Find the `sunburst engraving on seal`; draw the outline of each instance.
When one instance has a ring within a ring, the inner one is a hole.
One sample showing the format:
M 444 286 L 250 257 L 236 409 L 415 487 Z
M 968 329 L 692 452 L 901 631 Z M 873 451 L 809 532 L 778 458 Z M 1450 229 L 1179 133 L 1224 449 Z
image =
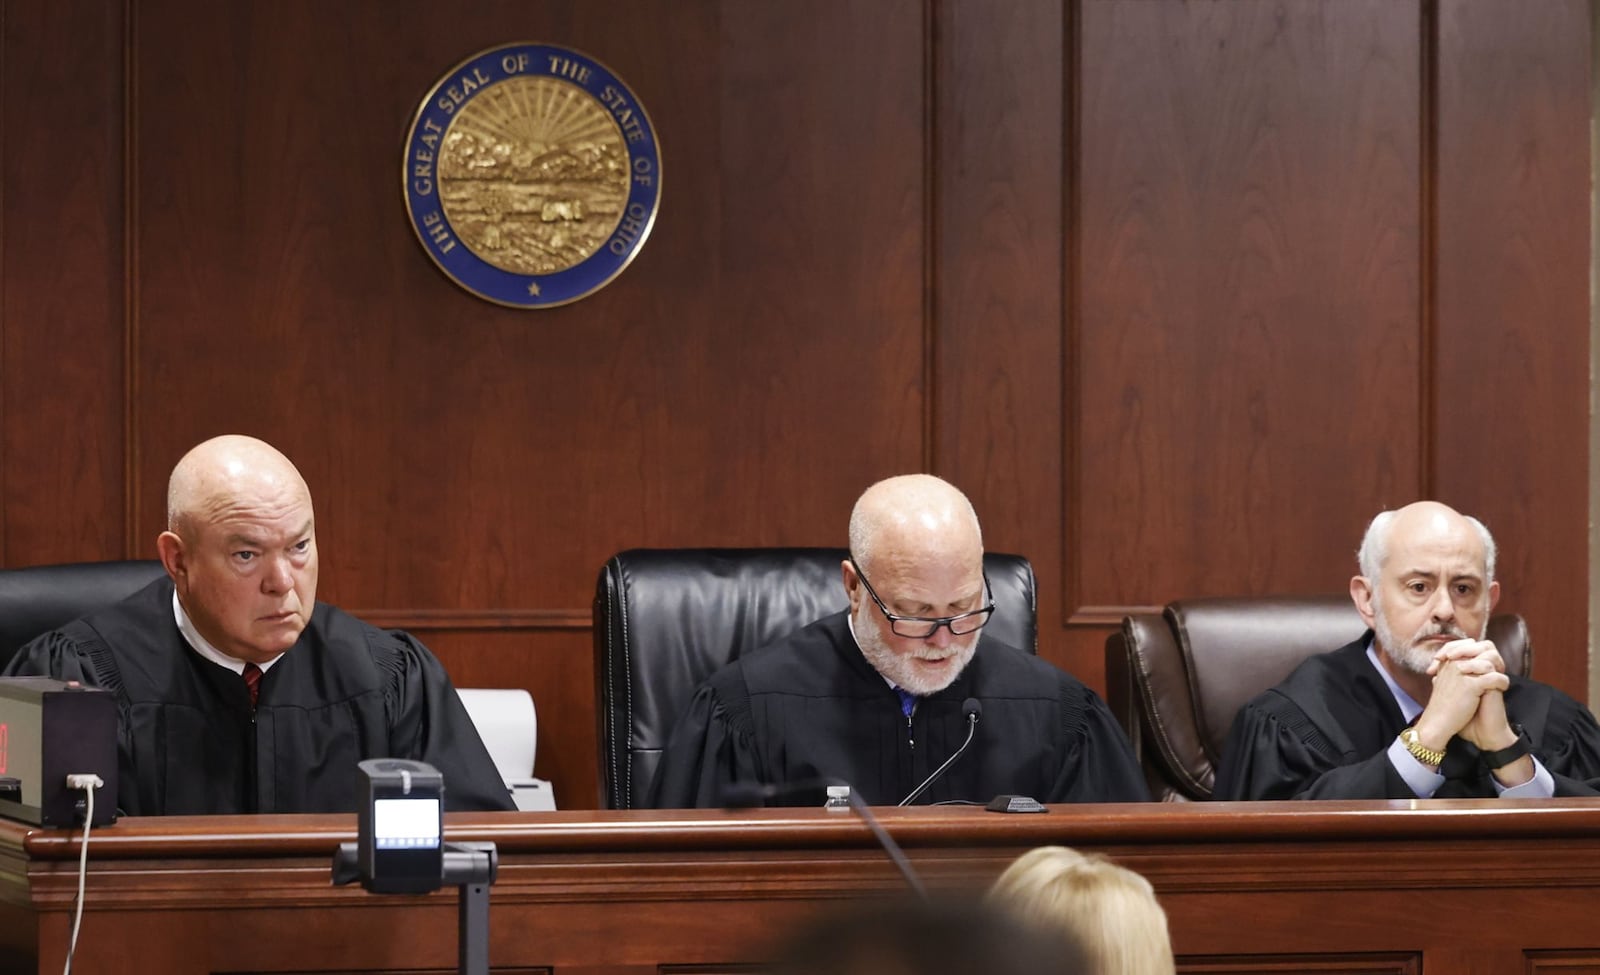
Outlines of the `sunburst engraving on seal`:
M 524 308 L 552 307 L 578 300 L 606 285 L 631 262 L 652 229 L 660 197 L 660 160 L 654 132 L 641 102 L 609 69 L 578 51 L 542 44 L 514 44 L 480 52 L 448 72 L 424 98 L 411 127 L 403 173 L 408 214 L 421 245 L 441 270 L 461 287 L 489 301 Z

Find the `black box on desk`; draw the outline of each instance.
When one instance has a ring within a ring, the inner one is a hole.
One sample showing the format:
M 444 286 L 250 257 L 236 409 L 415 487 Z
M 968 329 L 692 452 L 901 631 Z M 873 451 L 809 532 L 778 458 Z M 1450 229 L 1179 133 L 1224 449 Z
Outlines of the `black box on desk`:
M 81 826 L 82 791 L 67 787 L 68 774 L 95 774 L 105 782 L 95 793 L 93 825 L 104 825 L 114 821 L 117 802 L 117 707 L 114 693 L 42 677 L 0 678 L 0 776 L 20 781 L 21 801 L 0 798 L 0 816 L 51 827 Z

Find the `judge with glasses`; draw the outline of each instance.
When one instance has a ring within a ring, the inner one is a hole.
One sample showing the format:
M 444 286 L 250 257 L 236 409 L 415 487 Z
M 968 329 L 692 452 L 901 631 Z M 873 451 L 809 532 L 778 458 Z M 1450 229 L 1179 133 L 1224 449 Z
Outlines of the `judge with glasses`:
M 764 786 L 772 804 L 822 805 L 826 783 L 847 783 L 869 804 L 893 805 L 914 794 L 918 803 L 985 803 L 999 794 L 1027 795 L 1044 802 L 1146 801 L 1148 792 L 1132 749 L 1102 700 L 1075 678 L 1040 659 L 983 635 L 995 608 L 983 570 L 982 532 L 970 501 L 951 484 L 924 474 L 882 480 L 863 493 L 852 511 L 849 527 L 850 556 L 840 566 L 850 609 L 825 618 L 726 666 L 699 688 L 666 747 L 648 802 L 661 809 L 722 806 L 731 794 Z M 925 789 L 918 788 L 966 742 L 968 749 Z

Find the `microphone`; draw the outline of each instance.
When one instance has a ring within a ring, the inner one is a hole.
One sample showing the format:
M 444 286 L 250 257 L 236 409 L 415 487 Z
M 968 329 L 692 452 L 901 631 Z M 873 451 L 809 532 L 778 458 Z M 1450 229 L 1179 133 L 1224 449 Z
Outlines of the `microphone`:
M 848 789 L 848 801 L 852 810 L 866 823 L 881 847 L 901 874 L 908 886 L 925 902 L 928 898 L 926 889 L 900 847 L 884 829 L 858 794 L 845 780 L 833 777 L 822 777 L 780 784 L 738 782 L 729 784 L 722 789 L 721 796 L 724 807 L 728 809 L 757 808 L 768 799 L 826 786 L 843 786 Z
M 968 726 L 966 738 L 960 747 L 941 765 L 909 794 L 896 805 L 901 806 L 909 805 L 922 794 L 932 784 L 941 777 L 952 764 L 961 756 L 971 743 L 974 737 L 976 726 L 982 715 L 982 704 L 975 698 L 969 697 L 963 701 L 962 711 L 968 722 Z

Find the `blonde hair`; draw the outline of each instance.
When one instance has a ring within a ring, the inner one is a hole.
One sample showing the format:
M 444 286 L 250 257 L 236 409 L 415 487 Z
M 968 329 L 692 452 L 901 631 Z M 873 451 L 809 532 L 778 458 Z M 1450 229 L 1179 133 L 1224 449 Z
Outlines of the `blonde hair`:
M 1028 921 L 1062 927 L 1082 945 L 1090 962 L 1089 971 L 1101 975 L 1174 975 L 1175 963 L 1169 939 L 1166 917 L 1147 879 L 1098 855 L 1086 855 L 1063 846 L 1040 847 L 1018 857 L 992 886 L 988 898 Z

